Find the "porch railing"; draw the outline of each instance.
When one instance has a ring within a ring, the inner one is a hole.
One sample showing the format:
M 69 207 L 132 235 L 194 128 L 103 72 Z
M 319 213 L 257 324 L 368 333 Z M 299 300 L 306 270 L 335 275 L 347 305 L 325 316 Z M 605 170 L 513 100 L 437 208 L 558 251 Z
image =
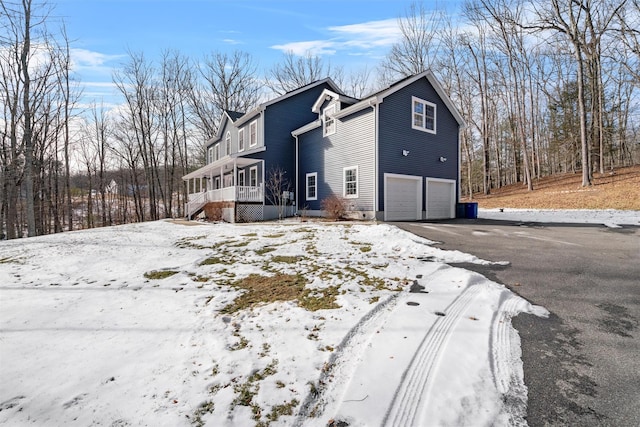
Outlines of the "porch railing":
M 235 186 L 229 187 L 197 193 L 189 194 L 188 201 L 186 208 L 188 217 L 192 215 L 202 208 L 206 203 L 213 202 L 229 201 L 246 202 L 251 202 L 258 203 L 263 202 L 264 196 L 263 185 L 258 186 Z

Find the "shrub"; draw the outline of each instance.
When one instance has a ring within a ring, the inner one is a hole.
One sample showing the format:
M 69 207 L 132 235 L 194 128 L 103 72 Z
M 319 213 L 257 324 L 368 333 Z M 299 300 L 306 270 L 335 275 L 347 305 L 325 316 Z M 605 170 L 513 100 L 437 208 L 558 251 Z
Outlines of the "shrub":
M 321 205 L 322 210 L 325 211 L 327 217 L 331 219 L 336 220 L 343 218 L 345 216 L 347 209 L 347 203 L 344 198 L 333 195 L 322 200 Z

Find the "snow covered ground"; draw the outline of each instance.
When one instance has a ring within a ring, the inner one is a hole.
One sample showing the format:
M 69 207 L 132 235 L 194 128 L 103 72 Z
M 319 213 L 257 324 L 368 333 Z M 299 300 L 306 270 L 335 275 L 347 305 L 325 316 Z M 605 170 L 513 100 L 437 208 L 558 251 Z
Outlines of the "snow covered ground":
M 210 426 L 345 425 L 525 425 L 526 392 L 520 358 L 519 338 L 509 319 L 522 311 L 543 315 L 547 313 L 480 275 L 451 265 L 457 263 L 488 263 L 471 255 L 434 248 L 430 242 L 386 224 L 273 223 L 252 225 L 204 224 L 189 226 L 167 220 L 0 242 L 0 422 L 7 425 Z M 276 280 L 282 285 L 259 288 Z M 274 291 L 287 288 L 293 292 L 280 294 Z
M 501 211 L 498 209 L 479 209 L 478 218 L 501 220 L 510 220 L 530 222 L 563 223 L 596 224 L 602 224 L 614 228 L 620 227 L 622 225 L 640 225 L 640 211 L 606 210 L 563 210 L 549 209 L 545 210 L 535 209 L 518 209 L 506 208 Z

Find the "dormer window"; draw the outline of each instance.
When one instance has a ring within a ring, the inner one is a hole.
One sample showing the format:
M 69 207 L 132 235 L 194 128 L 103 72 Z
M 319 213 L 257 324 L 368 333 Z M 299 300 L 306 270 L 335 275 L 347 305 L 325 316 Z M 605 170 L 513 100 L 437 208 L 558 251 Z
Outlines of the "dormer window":
M 336 133 L 336 124 L 334 116 L 336 111 L 336 104 L 331 104 L 324 109 L 323 114 L 323 136 L 327 136 Z

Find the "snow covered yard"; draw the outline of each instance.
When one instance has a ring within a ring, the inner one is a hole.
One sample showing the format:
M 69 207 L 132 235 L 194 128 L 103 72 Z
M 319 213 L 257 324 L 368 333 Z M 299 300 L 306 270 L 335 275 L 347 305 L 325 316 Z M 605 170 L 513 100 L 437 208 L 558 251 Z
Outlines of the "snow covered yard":
M 168 220 L 0 242 L 0 422 L 9 425 L 239 425 L 325 425 L 335 419 L 351 425 L 490 424 L 525 424 L 526 388 L 523 383 L 518 336 L 509 319 L 522 310 L 544 315 L 544 311 L 479 275 L 447 264 L 461 262 L 486 263 L 471 255 L 433 248 L 430 242 L 386 224 L 289 223 L 249 225 L 208 224 L 188 227 Z

